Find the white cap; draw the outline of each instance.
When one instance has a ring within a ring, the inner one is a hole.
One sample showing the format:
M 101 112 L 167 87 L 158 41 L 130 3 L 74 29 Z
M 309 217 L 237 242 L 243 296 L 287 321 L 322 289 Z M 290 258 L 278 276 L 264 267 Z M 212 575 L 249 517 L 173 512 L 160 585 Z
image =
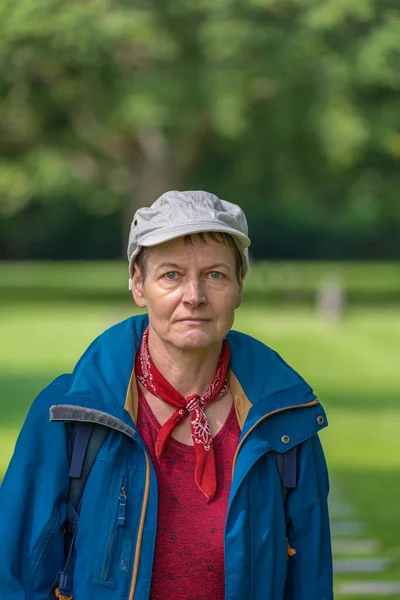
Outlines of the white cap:
M 224 232 L 230 234 L 234 239 L 243 256 L 245 268 L 244 276 L 248 268 L 249 261 L 247 248 L 250 244 L 247 221 L 243 210 L 237 205 L 221 199 L 210 193 L 203 191 L 174 191 L 167 191 L 149 207 L 144 207 L 137 210 L 132 221 L 129 238 L 127 253 L 129 264 L 129 274 L 131 278 L 133 264 L 135 259 L 142 247 L 153 246 L 186 235 L 202 232 Z

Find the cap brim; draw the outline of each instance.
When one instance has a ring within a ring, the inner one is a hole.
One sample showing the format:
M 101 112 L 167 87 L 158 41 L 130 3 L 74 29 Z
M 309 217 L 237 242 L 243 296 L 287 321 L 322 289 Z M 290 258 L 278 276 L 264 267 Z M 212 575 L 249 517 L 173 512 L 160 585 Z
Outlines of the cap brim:
M 186 223 L 179 225 L 175 225 L 171 227 L 166 227 L 150 233 L 141 238 L 137 246 L 153 246 L 190 234 L 212 232 L 223 232 L 232 235 L 237 243 L 240 249 L 244 249 L 250 245 L 250 239 L 245 235 L 232 228 L 227 225 L 226 226 L 208 222 L 198 222 Z

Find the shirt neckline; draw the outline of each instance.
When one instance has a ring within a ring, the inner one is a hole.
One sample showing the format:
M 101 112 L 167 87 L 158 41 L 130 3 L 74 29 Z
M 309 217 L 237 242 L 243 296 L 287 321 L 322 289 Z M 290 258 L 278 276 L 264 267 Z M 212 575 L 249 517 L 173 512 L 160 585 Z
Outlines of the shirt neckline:
M 138 383 L 138 388 L 139 410 L 141 409 L 145 412 L 146 416 L 150 421 L 152 426 L 157 433 L 157 436 L 161 428 L 161 425 L 148 403 L 143 391 Z M 221 442 L 231 427 L 236 416 L 234 401 L 232 405 L 223 425 L 217 433 L 212 439 L 213 445 L 216 446 Z M 194 445 L 186 444 L 177 440 L 171 436 L 169 443 L 174 447 L 187 452 L 195 453 Z

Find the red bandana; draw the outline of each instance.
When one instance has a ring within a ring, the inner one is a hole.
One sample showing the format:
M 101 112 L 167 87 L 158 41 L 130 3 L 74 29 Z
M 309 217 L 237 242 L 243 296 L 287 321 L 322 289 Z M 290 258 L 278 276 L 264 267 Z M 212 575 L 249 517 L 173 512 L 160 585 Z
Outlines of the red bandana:
M 228 390 L 227 372 L 230 359 L 230 350 L 228 342 L 224 340 L 215 375 L 208 389 L 202 396 L 194 394 L 186 398 L 179 393 L 174 388 L 157 369 L 151 359 L 148 349 L 148 327 L 144 332 L 141 346 L 135 361 L 135 373 L 138 380 L 148 391 L 168 404 L 178 408 L 161 428 L 156 441 L 156 456 L 159 461 L 165 450 L 168 441 L 175 427 L 187 416 L 191 415 L 191 431 L 196 457 L 195 482 L 207 499 L 211 501 L 216 491 L 216 471 L 214 453 L 209 424 L 204 409 L 210 402 L 220 399 Z

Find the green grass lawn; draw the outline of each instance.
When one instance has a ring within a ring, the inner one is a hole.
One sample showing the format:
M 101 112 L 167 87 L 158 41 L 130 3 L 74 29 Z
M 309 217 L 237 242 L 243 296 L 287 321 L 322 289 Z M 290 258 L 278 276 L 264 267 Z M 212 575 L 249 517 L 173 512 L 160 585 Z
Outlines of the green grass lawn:
M 311 383 L 328 413 L 330 427 L 321 434 L 332 477 L 356 509 L 357 518 L 367 523 L 367 536 L 382 541 L 382 555 L 393 558 L 393 565 L 385 578 L 400 580 L 400 446 L 399 442 L 400 412 L 400 383 L 399 364 L 400 332 L 400 306 L 348 308 L 344 321 L 336 329 L 323 322 L 311 308 L 276 307 L 246 303 L 237 312 L 235 328 L 255 336 L 274 348 Z M 133 314 L 135 307 L 126 300 L 119 303 L 99 300 L 95 302 L 56 300 L 28 302 L 21 295 L 11 299 L 3 299 L 0 308 L 0 406 L 2 416 L 0 428 L 0 479 L 7 466 L 17 434 L 32 400 L 38 391 L 58 373 L 70 371 L 82 352 L 94 337 L 114 322 Z M 342 577 L 357 579 L 365 577 Z

